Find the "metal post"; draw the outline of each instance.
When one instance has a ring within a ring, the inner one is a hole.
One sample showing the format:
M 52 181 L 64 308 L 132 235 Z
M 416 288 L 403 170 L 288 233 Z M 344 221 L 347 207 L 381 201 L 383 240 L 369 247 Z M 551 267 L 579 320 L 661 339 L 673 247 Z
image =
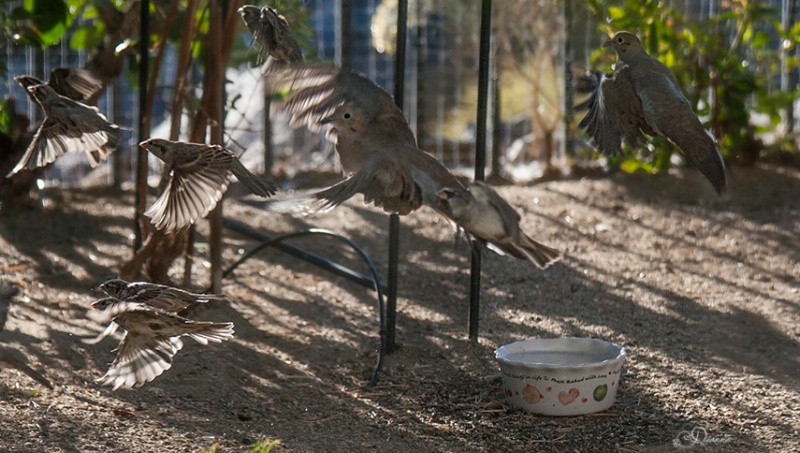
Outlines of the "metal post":
M 501 114 L 500 83 L 499 70 L 497 66 L 497 58 L 495 57 L 492 62 L 491 69 L 492 76 L 491 77 L 491 122 L 492 126 L 491 130 L 492 134 L 491 145 L 491 159 L 489 169 L 489 175 L 497 180 L 503 179 L 500 144 L 501 140 Z
M 423 149 L 427 142 L 425 127 L 425 110 L 426 106 L 425 97 L 425 86 L 423 81 L 426 73 L 426 28 L 423 19 L 423 12 L 422 1 L 416 1 L 416 40 L 415 44 L 416 62 L 416 124 L 415 129 L 418 146 Z
M 123 171 L 123 148 L 127 152 L 129 148 L 126 141 L 126 144 L 122 146 L 122 149 L 118 148 L 111 156 L 112 174 L 112 188 L 115 193 L 121 193 L 122 189 Z M 114 122 L 119 123 L 122 117 L 122 109 L 121 104 L 122 91 L 120 85 L 116 80 L 111 83 L 111 93 L 113 101 L 112 105 L 113 111 Z
M 479 55 L 478 103 L 477 108 L 475 172 L 475 180 L 482 181 L 485 177 L 487 130 L 488 89 L 490 73 L 489 69 L 491 28 L 491 16 L 492 0 L 482 0 L 481 13 Z M 480 303 L 480 280 L 482 243 L 476 243 L 473 251 L 471 265 L 470 298 L 470 305 L 468 322 L 469 326 L 469 337 L 471 341 L 476 342 L 478 338 Z
M 567 158 L 573 158 L 575 155 L 575 149 L 573 129 L 574 119 L 574 97 L 573 76 L 572 67 L 574 59 L 573 30 L 573 24 L 572 20 L 573 12 L 573 0 L 566 0 L 564 3 L 564 17 L 566 29 L 563 51 L 564 53 L 564 116 L 565 146 L 564 153 Z
M 146 120 L 148 72 L 149 32 L 149 0 L 142 0 L 140 12 L 139 73 L 139 107 L 138 130 L 138 143 L 148 139 L 149 132 Z M 137 146 L 137 179 L 135 197 L 134 228 L 135 237 L 134 242 L 134 253 L 141 248 L 145 232 L 140 221 L 145 210 L 147 186 L 146 182 L 148 170 L 147 151 Z
M 389 245 L 387 293 L 387 352 L 392 354 L 396 349 L 395 337 L 396 327 L 397 286 L 399 253 L 399 230 L 400 224 L 398 215 L 392 213 L 389 224 Z M 404 86 L 406 41 L 408 0 L 398 0 L 398 8 L 395 65 L 394 100 L 399 109 L 403 110 Z
M 340 66 L 345 69 L 351 69 L 351 0 L 340 0 L 340 46 L 339 50 L 340 54 Z

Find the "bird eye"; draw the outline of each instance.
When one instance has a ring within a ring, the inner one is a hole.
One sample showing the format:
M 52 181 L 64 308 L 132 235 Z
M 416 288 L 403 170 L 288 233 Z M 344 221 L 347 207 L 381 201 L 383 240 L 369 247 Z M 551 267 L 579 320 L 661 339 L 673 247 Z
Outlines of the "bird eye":
M 618 37 L 617 40 L 617 42 L 621 43 L 623 42 L 623 38 L 622 37 Z
M 349 113 L 345 113 L 343 116 L 344 119 L 349 119 L 351 118 L 351 114 Z

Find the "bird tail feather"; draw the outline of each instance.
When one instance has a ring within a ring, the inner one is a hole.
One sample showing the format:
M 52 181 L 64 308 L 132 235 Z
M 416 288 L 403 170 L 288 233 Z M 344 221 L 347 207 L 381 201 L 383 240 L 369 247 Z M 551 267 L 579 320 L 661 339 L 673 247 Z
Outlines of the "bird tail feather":
M 277 189 L 273 183 L 250 172 L 239 160 L 235 158 L 232 163 L 232 171 L 239 181 L 253 194 L 263 197 L 268 197 L 274 195 Z
M 191 338 L 201 344 L 205 345 L 209 343 L 209 342 L 218 343 L 225 341 L 233 337 L 234 332 L 232 323 L 196 322 L 193 325 L 196 330 L 187 334 Z

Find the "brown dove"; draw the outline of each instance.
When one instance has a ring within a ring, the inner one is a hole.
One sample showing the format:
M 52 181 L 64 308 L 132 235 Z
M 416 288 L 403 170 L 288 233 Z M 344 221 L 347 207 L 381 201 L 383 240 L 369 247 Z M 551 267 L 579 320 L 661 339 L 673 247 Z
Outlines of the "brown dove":
M 291 125 L 296 126 L 304 125 L 315 131 L 326 130 L 328 137 L 336 143 L 336 148 L 343 171 L 347 179 L 331 187 L 309 196 L 292 198 L 268 204 L 268 209 L 276 211 L 292 211 L 306 213 L 331 209 L 358 193 L 364 194 L 365 203 L 372 203 L 391 213 L 406 214 L 434 201 L 437 192 L 445 187 L 463 188 L 462 183 L 437 160 L 417 147 L 415 138 L 402 112 L 395 104 L 391 96 L 367 78 L 353 71 L 347 71 L 331 65 L 304 64 L 272 69 L 265 74 L 268 84 L 276 93 L 288 86 L 291 90 L 281 107 L 292 115 Z
M 490 247 L 501 254 L 506 254 L 531 262 L 541 269 L 545 269 L 560 259 L 560 253 L 556 250 L 535 241 L 520 230 L 520 215 L 493 189 L 485 183 L 475 181 L 470 183 L 466 190 L 444 188 L 436 196 L 441 202 L 440 206 L 446 215 L 471 234 L 488 241 Z
M 646 53 L 639 39 L 632 33 L 620 31 L 602 45 L 616 50 L 617 60 L 614 74 L 609 77 L 596 73 L 597 87 L 590 98 L 582 106 L 589 110 L 578 126 L 584 128 L 604 154 L 613 155 L 620 153 L 621 139 L 625 139 L 631 147 L 640 147 L 646 142 L 643 133 L 654 136 L 663 135 L 678 146 L 688 161 L 702 172 L 718 193 L 722 193 L 726 186 L 725 166 L 715 140 L 705 129 L 682 92 L 676 78 L 666 66 Z M 592 86 L 591 79 L 587 79 L 585 84 Z

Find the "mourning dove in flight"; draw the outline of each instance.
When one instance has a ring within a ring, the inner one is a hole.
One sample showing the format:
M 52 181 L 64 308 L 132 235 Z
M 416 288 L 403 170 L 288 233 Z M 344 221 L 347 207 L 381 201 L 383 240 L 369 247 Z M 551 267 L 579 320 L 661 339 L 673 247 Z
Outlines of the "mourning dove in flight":
M 291 90 L 281 106 L 292 115 L 292 125 L 304 125 L 316 131 L 327 130 L 328 136 L 334 140 L 346 180 L 310 195 L 266 203 L 269 210 L 308 213 L 332 209 L 357 193 L 361 193 L 366 203 L 372 203 L 390 213 L 407 214 L 424 205 L 428 205 L 462 226 L 472 235 L 485 240 L 514 257 L 528 259 L 542 267 L 551 262 L 550 258 L 533 259 L 521 250 L 527 246 L 535 248 L 519 230 L 519 216 L 509 204 L 487 186 L 479 185 L 477 191 L 491 194 L 491 201 L 471 203 L 467 213 L 457 207 L 451 210 L 443 202 L 440 193 L 469 195 L 467 188 L 436 159 L 419 148 L 404 116 L 390 95 L 364 76 L 332 66 L 302 64 L 268 71 L 264 76 L 277 93 L 287 85 Z M 478 220 L 485 215 L 503 218 L 490 225 Z
M 157 229 L 165 229 L 174 231 L 187 227 L 206 215 L 214 208 L 225 192 L 233 174 L 251 193 L 264 197 L 269 197 L 275 193 L 276 188 L 274 184 L 252 173 L 243 165 L 234 152 L 217 145 L 171 141 L 157 138 L 142 141 L 139 146 L 147 150 L 164 162 L 165 187 L 154 203 L 144 214 L 151 218 Z
M 446 215 L 470 233 L 487 241 L 490 247 L 502 254 L 506 254 L 531 262 L 541 269 L 545 269 L 560 259 L 560 252 L 531 239 L 520 228 L 520 216 L 513 207 L 486 183 L 475 181 L 469 184 L 466 190 L 445 188 L 439 192 L 438 197 L 442 209 Z
M 284 63 L 294 63 L 303 61 L 303 56 L 299 45 L 289 29 L 289 25 L 284 16 L 279 14 L 276 10 L 268 6 L 259 7 L 250 5 L 244 5 L 238 9 L 243 21 L 253 35 L 253 42 L 261 48 L 260 50 L 271 58 L 264 67 L 270 66 L 272 61 Z
M 415 138 L 402 112 L 395 104 L 391 96 L 367 78 L 355 72 L 341 69 L 335 66 L 318 64 L 303 64 L 273 69 L 266 73 L 268 86 L 277 92 L 288 86 L 291 91 L 280 107 L 292 115 L 291 125 L 297 126 L 303 125 L 314 131 L 326 131 L 329 138 L 334 142 L 346 180 L 312 195 L 269 204 L 269 210 L 296 211 L 306 213 L 333 208 L 358 193 L 363 194 L 367 203 L 372 203 L 391 213 L 406 214 L 434 201 L 437 192 L 445 187 L 463 188 L 462 183 L 437 160 L 417 147 Z
M 16 79 L 21 85 L 25 86 L 30 98 L 42 107 L 45 117 L 26 151 L 18 163 L 6 176 L 10 177 L 24 169 L 34 169 L 50 163 L 68 152 L 85 152 L 92 167 L 96 166 L 116 149 L 121 139 L 121 127 L 109 122 L 97 109 L 59 94 L 48 84 L 42 84 L 26 86 L 31 81 L 29 76 L 21 76 Z
M 602 45 L 616 50 L 617 60 L 614 74 L 609 77 L 596 73 L 595 88 L 590 99 L 581 106 L 588 108 L 588 112 L 579 125 L 591 136 L 599 149 L 606 155 L 620 154 L 621 139 L 625 139 L 631 147 L 640 147 L 646 142 L 643 133 L 650 135 L 663 135 L 678 146 L 688 161 L 702 172 L 718 193 L 722 193 L 726 186 L 725 166 L 715 140 L 705 129 L 682 92 L 676 78 L 666 66 L 646 53 L 639 39 L 632 33 L 620 31 Z M 583 83 L 592 88 L 592 78 L 587 78 Z
M 200 322 L 187 319 L 165 311 L 147 308 L 137 304 L 123 303 L 117 307 L 121 310 L 112 320 L 127 332 L 117 348 L 118 353 L 107 372 L 96 381 L 103 385 L 111 385 L 113 389 L 138 387 L 153 380 L 171 367 L 173 357 L 183 346 L 180 336 L 188 336 L 201 344 L 206 345 L 210 342 L 219 343 L 233 337 L 233 323 Z

